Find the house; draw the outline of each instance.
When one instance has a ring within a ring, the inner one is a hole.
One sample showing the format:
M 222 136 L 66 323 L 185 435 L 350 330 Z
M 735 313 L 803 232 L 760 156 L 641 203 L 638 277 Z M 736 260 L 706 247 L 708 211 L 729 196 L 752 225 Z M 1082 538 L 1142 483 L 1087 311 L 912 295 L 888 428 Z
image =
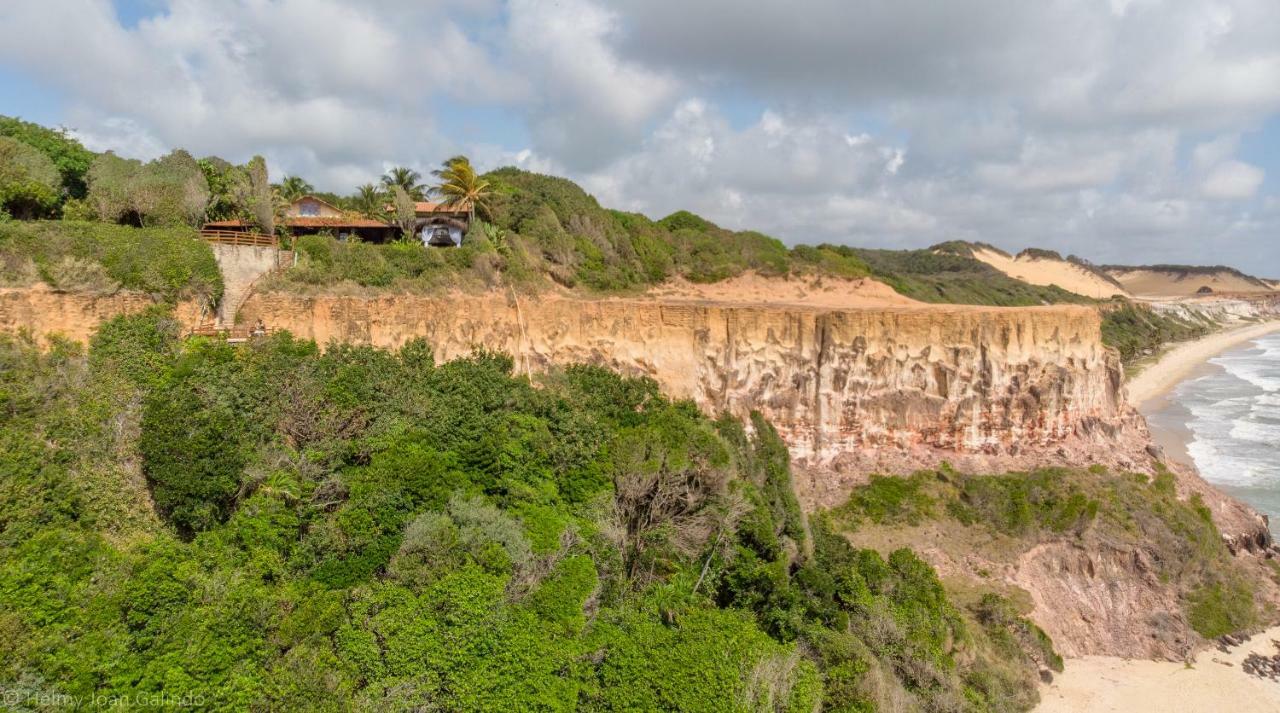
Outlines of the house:
M 427 245 L 447 247 L 461 244 L 468 225 L 469 216 L 467 211 L 434 202 L 421 201 L 415 203 L 415 211 L 418 221 L 418 234 Z
M 329 232 L 342 241 L 355 238 L 365 242 L 384 243 L 396 240 L 401 231 L 394 221 L 373 219 L 342 209 L 314 196 L 306 195 L 296 199 L 287 207 L 281 226 L 294 236 Z M 424 244 L 440 247 L 460 245 L 467 229 L 469 217 L 467 211 L 435 203 L 423 201 L 415 203 L 415 233 Z M 205 230 L 252 232 L 257 228 L 253 223 L 237 219 L 207 222 L 204 226 Z

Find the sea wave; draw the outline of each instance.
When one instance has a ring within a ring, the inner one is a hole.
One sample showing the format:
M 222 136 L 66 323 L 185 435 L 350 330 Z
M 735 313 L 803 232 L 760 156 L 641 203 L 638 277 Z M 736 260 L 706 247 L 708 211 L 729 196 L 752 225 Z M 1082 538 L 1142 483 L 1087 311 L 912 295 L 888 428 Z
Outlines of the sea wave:
M 1280 335 L 1273 335 L 1209 361 L 1221 368 L 1199 378 L 1183 382 L 1173 391 L 1173 398 L 1190 413 L 1186 426 L 1193 435 L 1187 451 L 1203 476 L 1211 482 L 1247 489 L 1241 493 L 1266 491 L 1268 503 L 1280 497 Z

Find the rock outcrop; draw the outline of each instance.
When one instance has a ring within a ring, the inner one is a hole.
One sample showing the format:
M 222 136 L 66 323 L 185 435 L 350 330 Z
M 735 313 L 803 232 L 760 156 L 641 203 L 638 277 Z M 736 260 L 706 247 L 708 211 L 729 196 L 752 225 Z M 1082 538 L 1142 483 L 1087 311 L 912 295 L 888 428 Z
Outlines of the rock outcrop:
M 108 294 L 91 294 L 57 291 L 42 283 L 30 287 L 16 288 L 0 288 L 0 332 L 26 332 L 38 339 L 46 339 L 54 335 L 80 342 L 87 342 L 103 322 L 120 315 L 136 313 L 156 304 L 153 298 L 144 293 L 124 290 Z M 200 307 L 193 302 L 180 304 L 175 312 L 178 319 L 185 324 L 193 324 L 199 320 Z

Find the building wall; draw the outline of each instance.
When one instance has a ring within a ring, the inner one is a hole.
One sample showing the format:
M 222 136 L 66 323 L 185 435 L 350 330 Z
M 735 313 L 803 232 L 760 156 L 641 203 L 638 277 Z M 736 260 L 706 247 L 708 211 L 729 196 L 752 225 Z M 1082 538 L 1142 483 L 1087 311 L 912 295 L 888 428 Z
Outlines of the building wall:
M 288 210 L 288 216 L 293 217 L 307 216 L 310 217 L 331 217 L 333 218 L 342 217 L 342 212 L 316 199 L 307 197 L 298 200 L 291 204 Z M 309 212 L 304 210 L 304 207 L 313 209 Z

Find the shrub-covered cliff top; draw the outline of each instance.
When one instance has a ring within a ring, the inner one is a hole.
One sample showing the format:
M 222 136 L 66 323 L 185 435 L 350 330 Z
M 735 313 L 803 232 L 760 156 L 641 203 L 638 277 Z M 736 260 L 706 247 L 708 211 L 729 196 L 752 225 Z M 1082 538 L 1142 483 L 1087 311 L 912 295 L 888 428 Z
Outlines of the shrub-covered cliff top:
M 216 300 L 222 293 L 222 278 L 211 250 L 191 228 L 136 228 L 96 222 L 0 220 L 0 286 L 25 286 L 42 281 L 59 290 L 103 294 L 123 289 L 138 290 L 170 302 L 189 297 Z
M 775 277 L 811 273 L 851 277 L 867 276 L 868 267 L 855 257 L 824 247 L 787 248 L 778 240 L 754 231 L 731 231 L 683 210 L 656 221 L 639 214 L 605 209 L 577 185 L 566 179 L 506 168 L 485 175 L 492 187 L 485 219 L 474 224 L 461 249 L 425 250 L 415 244 L 377 245 L 342 244 L 321 236 L 299 239 L 297 246 L 303 263 L 283 281 L 319 285 L 348 280 L 370 287 L 432 287 L 470 280 L 490 285 L 500 281 L 531 288 L 553 284 L 596 291 L 638 290 L 678 277 L 695 282 L 714 282 L 752 271 Z
M 605 209 L 577 185 L 566 179 L 506 168 L 486 174 L 493 188 L 486 222 L 473 228 L 460 250 L 424 251 L 414 245 L 377 246 L 340 243 L 320 236 L 297 241 L 302 264 L 274 285 L 287 290 L 290 284 L 320 287 L 348 280 L 367 287 L 428 288 L 470 282 L 491 286 L 499 282 L 532 287 L 553 284 L 596 291 L 638 290 L 678 277 L 695 282 L 714 282 L 752 271 L 767 276 L 820 275 L 848 278 L 875 276 L 909 297 L 924 301 L 992 305 L 1030 305 L 1086 301 L 1056 288 L 1037 287 L 1017 281 L 966 255 L 937 255 L 927 250 L 906 251 L 866 250 L 830 245 L 787 247 L 776 239 L 755 231 L 731 231 L 684 210 L 655 221 L 639 214 Z
M 1037 286 L 1013 278 L 983 262 L 968 255 L 934 249 L 920 250 L 888 250 L 855 248 L 842 246 L 831 249 L 838 253 L 852 255 L 868 264 L 872 275 L 891 286 L 900 293 L 924 302 L 1008 306 L 1029 306 L 1060 303 L 1088 304 L 1093 300 L 1054 286 Z

